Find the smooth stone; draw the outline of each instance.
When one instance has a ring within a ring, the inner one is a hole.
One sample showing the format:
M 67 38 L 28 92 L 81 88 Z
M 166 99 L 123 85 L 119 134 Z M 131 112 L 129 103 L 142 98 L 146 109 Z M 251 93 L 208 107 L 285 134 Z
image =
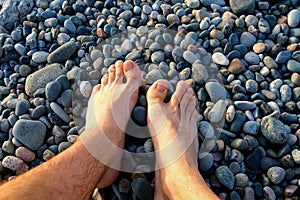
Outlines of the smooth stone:
M 193 52 L 189 51 L 185 51 L 183 54 L 183 58 L 188 62 L 191 64 L 192 64 L 197 60 L 199 59 L 197 57 Z
M 203 153 L 199 154 L 199 166 L 201 171 L 204 172 L 202 171 L 207 171 L 213 166 L 214 160 L 213 155 L 210 153 L 204 152 L 206 153 Z
M 251 79 L 249 80 L 247 80 L 245 84 L 245 88 L 248 92 L 255 93 L 258 91 L 258 83 L 255 81 Z
M 277 56 L 275 60 L 277 63 L 282 64 L 288 61 L 291 57 L 292 56 L 291 51 L 287 50 L 283 51 L 281 51 Z
M 209 76 L 207 69 L 204 65 L 200 64 L 194 64 L 192 67 L 192 74 L 191 78 L 196 82 L 200 84 L 206 82 L 208 80 Z
M 76 32 L 76 27 L 73 22 L 69 19 L 66 19 L 64 22 L 64 26 L 71 34 L 75 34 Z
M 256 108 L 256 104 L 252 102 L 246 101 L 235 101 L 234 104 L 237 109 L 242 111 L 255 109 Z
M 204 136 L 206 138 L 210 138 L 214 137 L 214 130 L 212 126 L 209 122 L 205 121 L 201 121 L 199 124 L 199 130 L 202 136 Z
M 15 149 L 13 143 L 10 141 L 5 141 L 2 145 L 2 150 L 7 153 L 10 154 L 14 154 Z
M 198 8 L 200 5 L 200 1 L 198 0 L 185 0 L 185 5 L 186 3 L 187 7 L 194 9 L 194 8 Z
M 258 27 L 260 32 L 266 34 L 270 33 L 271 29 L 270 31 L 270 25 L 266 19 L 262 18 L 261 18 L 258 23 Z
M 240 40 L 241 44 L 242 44 L 249 48 L 250 47 L 252 47 L 256 42 L 256 37 L 252 34 L 249 32 L 243 32 L 241 36 L 240 35 Z
M 243 126 L 243 132 L 247 133 L 245 134 L 257 135 L 260 129 L 260 124 L 258 122 L 254 121 L 247 121 Z
M 294 149 L 292 152 L 292 156 L 294 161 L 296 162 L 294 163 L 300 164 L 300 151 L 298 149 Z
M 15 112 L 16 116 L 20 116 L 28 112 L 28 110 L 30 107 L 30 103 L 27 101 L 29 100 L 23 99 L 17 102 Z
M 284 104 L 285 103 L 289 102 L 292 98 L 292 92 L 291 88 L 287 85 L 282 85 L 280 88 L 280 94 L 281 100 Z
M 53 81 L 48 83 L 47 84 L 45 88 L 45 93 L 47 100 L 51 102 L 51 101 L 55 101 L 60 95 L 61 89 L 61 84 L 57 81 Z
M 45 114 L 46 114 L 46 107 L 44 105 L 40 105 L 38 106 L 32 111 L 31 115 L 33 119 L 38 119 Z
M 57 116 L 65 122 L 68 123 L 70 122 L 70 118 L 60 106 L 56 103 L 55 102 L 51 102 L 50 105 L 51 108 Z
M 73 144 L 69 142 L 63 142 L 59 144 L 58 148 L 58 152 L 60 153 L 67 149 L 68 148 Z
M 221 6 L 225 6 L 225 1 L 223 0 L 200 0 L 203 5 L 206 6 L 211 6 L 211 4 L 215 4 Z
M 212 57 L 213 62 L 220 65 L 227 66 L 229 65 L 229 61 L 225 55 L 219 52 L 217 52 L 213 54 Z
M 142 200 L 152 200 L 154 196 L 154 192 L 152 187 L 151 185 L 146 179 L 142 178 L 137 178 L 133 180 L 131 184 L 131 187 L 134 194 L 137 197 Z
M 287 22 L 290 27 L 297 27 L 300 21 L 300 11 L 298 9 L 294 9 L 290 11 L 287 16 Z
M 148 84 L 152 84 L 156 81 L 160 79 L 163 79 L 163 77 L 161 73 L 158 69 L 155 69 L 151 70 L 151 71 L 147 73 L 146 78 L 146 83 Z
M 19 158 L 26 162 L 30 162 L 34 160 L 35 158 L 35 153 L 32 151 L 24 147 L 18 147 L 16 150 L 15 155 Z
M 259 63 L 260 62 L 260 58 L 259 57 L 256 53 L 252 52 L 248 52 L 245 56 L 246 57 L 244 57 L 247 62 L 251 65 L 255 65 Z
M 17 140 L 24 144 L 27 147 L 32 150 L 38 150 L 39 147 L 42 146 L 46 133 L 46 127 L 42 122 L 38 121 L 21 119 L 16 122 L 16 123 L 13 128 L 13 133 Z
M 134 108 L 132 112 L 132 117 L 135 122 L 140 126 L 144 126 L 147 125 L 147 117 L 146 110 L 145 108 L 141 106 L 138 106 Z
M 40 88 L 44 88 L 46 85 L 48 83 L 54 80 L 58 77 L 63 74 L 63 66 L 59 64 L 55 63 L 47 66 L 29 75 L 26 79 L 25 87 L 25 91 L 28 96 L 32 97 L 35 91 Z
M 72 90 L 68 89 L 69 90 L 65 90 L 61 95 L 61 101 L 63 106 L 66 107 L 71 107 L 72 103 L 72 97 L 73 93 Z
M 35 52 L 32 56 L 32 60 L 37 63 L 42 63 L 47 61 L 47 58 L 49 54 L 48 52 L 40 51 L 39 52 Z
M 221 99 L 222 100 L 217 101 L 215 105 L 213 107 L 208 114 L 208 119 L 211 121 L 209 122 L 215 123 L 219 122 L 223 119 L 225 118 L 226 105 L 225 101 Z
M 249 179 L 247 175 L 242 173 L 238 173 L 240 174 L 236 174 L 235 177 L 235 186 L 240 187 L 244 187 L 248 185 L 249 181 Z
M 235 14 L 239 15 L 252 14 L 254 12 L 255 6 L 255 0 L 246 0 L 248 1 L 240 0 L 229 0 L 229 3 L 230 7 Z
M 244 72 L 246 69 L 244 63 L 239 59 L 238 58 L 234 58 L 230 64 L 228 68 L 228 71 L 234 74 L 238 74 Z
M 228 189 L 233 189 L 235 180 L 235 176 L 234 175 L 231 171 L 227 166 L 221 166 L 216 169 L 216 176 L 219 182 Z
M 80 91 L 83 97 L 88 98 L 89 98 L 92 92 L 92 88 L 93 90 L 91 83 L 88 81 L 82 81 L 80 84 Z
M 268 168 L 267 174 L 271 182 L 275 184 L 280 184 L 278 183 L 282 182 L 285 177 L 285 170 L 283 168 L 279 167 L 275 167 L 277 166 L 273 167 L 272 166 L 269 170 Z
M 294 60 L 289 60 L 287 64 L 287 69 L 292 72 L 298 72 L 299 74 L 300 70 L 300 63 Z
M 65 33 L 59 33 L 57 37 L 57 41 L 59 45 L 62 45 L 69 41 L 71 37 L 69 37 L 71 36 Z
M 241 131 L 244 123 L 247 121 L 246 115 L 245 114 L 240 112 L 236 112 L 235 115 L 234 119 L 231 124 L 230 128 L 230 132 L 231 131 L 235 133 L 237 133 Z
M 57 18 L 49 18 L 44 21 L 44 25 L 47 27 L 51 27 L 49 28 L 54 27 L 58 24 L 58 22 Z
M 165 56 L 164 52 L 160 51 L 158 51 L 154 52 L 151 56 L 151 61 L 154 63 L 159 63 L 163 61 L 164 61 L 165 57 Z
M 248 147 L 248 142 L 242 139 L 238 138 L 234 140 L 231 142 L 231 147 L 235 149 L 242 150 L 247 149 Z
M 264 136 L 273 144 L 282 144 L 286 142 L 287 140 L 287 135 L 286 130 L 283 123 L 274 117 L 266 116 L 267 117 L 263 117 L 261 123 L 261 130 Z
M 47 61 L 50 63 L 62 63 L 68 59 L 70 57 L 71 57 L 76 50 L 77 48 L 77 44 L 75 42 L 71 41 L 64 44 L 49 54 Z
M 269 200 L 276 200 L 276 195 L 273 189 L 268 186 L 265 186 L 263 189 L 263 193 L 265 198 Z
M 118 187 L 120 193 L 124 193 L 127 194 L 130 190 L 131 188 L 130 181 L 126 179 L 121 179 L 123 180 L 120 180 Z
M 225 100 L 226 98 L 226 91 L 225 89 L 220 83 L 216 82 L 209 82 L 205 84 L 205 88 L 207 92 L 209 95 L 210 99 L 212 102 L 216 102 L 220 100 Z
M 21 159 L 14 156 L 7 156 L 3 158 L 2 162 L 2 166 L 11 170 L 18 170 L 22 168 L 24 163 Z

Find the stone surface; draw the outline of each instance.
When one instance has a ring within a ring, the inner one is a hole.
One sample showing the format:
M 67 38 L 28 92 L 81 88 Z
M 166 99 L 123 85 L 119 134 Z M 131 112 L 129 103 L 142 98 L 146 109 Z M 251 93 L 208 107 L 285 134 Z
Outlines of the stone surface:
M 43 143 L 46 133 L 46 127 L 42 122 L 38 121 L 21 119 L 16 122 L 16 123 L 13 128 L 13 133 L 17 140 L 24 144 L 27 147 L 32 150 L 37 150 Z
M 62 63 L 68 59 L 70 57 L 71 57 L 76 50 L 77 48 L 77 44 L 75 42 L 71 41 L 64 44 L 49 54 L 47 61 L 50 63 Z
M 287 133 L 283 123 L 274 117 L 267 116 L 263 118 L 262 117 L 261 125 L 261 129 L 262 133 L 271 143 L 276 144 L 282 144 L 286 142 L 287 140 Z
M 26 78 L 25 88 L 26 94 L 32 97 L 34 93 L 37 89 L 45 87 L 47 83 L 48 83 L 54 80 L 58 77 L 63 74 L 63 70 L 62 65 L 58 64 L 47 65 L 46 67 L 39 70 L 30 75 Z
M 234 175 L 227 166 L 221 166 L 216 169 L 216 176 L 219 182 L 228 189 L 233 189 L 235 180 L 235 176 Z

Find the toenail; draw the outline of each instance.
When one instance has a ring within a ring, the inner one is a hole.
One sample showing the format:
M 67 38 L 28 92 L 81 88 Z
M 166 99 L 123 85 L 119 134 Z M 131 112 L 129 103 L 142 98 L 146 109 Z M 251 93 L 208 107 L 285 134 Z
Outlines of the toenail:
M 165 86 L 158 83 L 156 87 L 159 92 L 162 92 L 166 90 L 166 87 Z

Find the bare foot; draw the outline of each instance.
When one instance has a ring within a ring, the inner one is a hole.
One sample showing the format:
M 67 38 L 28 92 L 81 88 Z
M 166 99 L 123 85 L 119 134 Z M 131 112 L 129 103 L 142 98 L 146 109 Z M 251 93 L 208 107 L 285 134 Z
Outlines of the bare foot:
M 122 150 L 124 146 L 125 135 L 124 132 L 133 108 L 137 102 L 139 85 L 141 80 L 141 73 L 139 67 L 132 61 L 117 61 L 116 64 L 110 67 L 108 73 L 102 79 L 100 84 L 94 87 L 89 103 L 86 119 L 86 129 L 94 130 L 94 131 L 97 136 L 93 135 L 85 136 L 81 137 L 85 146 L 94 157 L 109 167 L 105 174 L 99 182 L 98 187 L 103 188 L 111 185 L 118 175 L 118 169 L 122 155 Z M 96 141 L 94 142 L 95 138 L 100 138 Z
M 163 103 L 167 93 L 167 82 L 163 80 L 159 80 L 151 86 L 147 93 L 148 107 L 148 124 L 155 150 L 157 159 L 157 169 L 155 176 L 156 176 L 155 199 L 199 199 L 198 192 L 202 191 L 208 191 L 209 197 L 214 197 L 213 193 L 207 187 L 198 170 L 197 158 L 198 150 L 197 125 L 198 117 L 198 113 L 195 108 L 196 99 L 193 95 L 193 90 L 189 87 L 189 83 L 187 81 L 178 83 L 177 88 L 169 103 Z M 201 184 L 194 192 L 189 185 L 196 185 Z M 176 184 L 181 184 L 180 186 Z

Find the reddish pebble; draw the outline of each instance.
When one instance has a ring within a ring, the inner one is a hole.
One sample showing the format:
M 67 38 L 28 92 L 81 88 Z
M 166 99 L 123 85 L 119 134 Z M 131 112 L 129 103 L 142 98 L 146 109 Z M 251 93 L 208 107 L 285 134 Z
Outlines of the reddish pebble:
M 15 153 L 17 157 L 21 159 L 26 162 L 29 162 L 34 160 L 35 158 L 35 153 L 28 149 L 24 147 L 21 147 L 17 148 Z
M 265 44 L 263 43 L 256 43 L 255 45 L 254 43 L 253 50 L 254 52 L 258 54 L 264 52 L 265 50 Z

